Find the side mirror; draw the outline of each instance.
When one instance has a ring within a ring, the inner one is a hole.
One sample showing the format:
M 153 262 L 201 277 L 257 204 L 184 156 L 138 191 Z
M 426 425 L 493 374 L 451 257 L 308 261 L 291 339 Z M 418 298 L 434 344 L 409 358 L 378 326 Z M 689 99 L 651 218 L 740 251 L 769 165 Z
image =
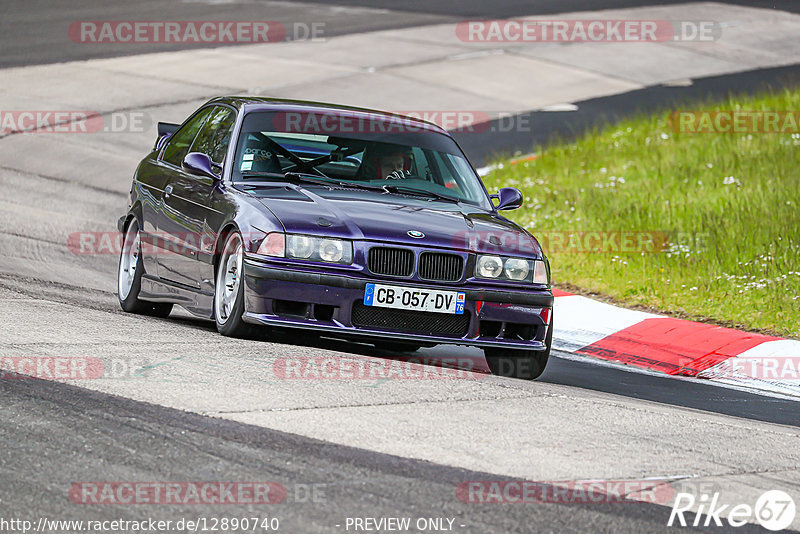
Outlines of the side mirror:
M 220 176 L 213 172 L 212 167 L 213 163 L 211 159 L 208 155 L 198 152 L 191 152 L 186 155 L 182 163 L 182 168 L 189 173 L 196 175 L 208 177 L 215 181 L 220 181 Z
M 497 195 L 492 195 L 492 198 L 498 198 L 498 203 L 496 207 L 497 210 L 512 210 L 521 207 L 523 203 L 523 195 L 518 189 L 510 187 L 500 188 Z

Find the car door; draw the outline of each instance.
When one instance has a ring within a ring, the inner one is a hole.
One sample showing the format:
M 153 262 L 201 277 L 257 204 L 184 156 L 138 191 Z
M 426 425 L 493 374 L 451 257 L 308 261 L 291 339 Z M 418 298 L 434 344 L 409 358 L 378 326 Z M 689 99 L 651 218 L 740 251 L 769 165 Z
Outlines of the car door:
M 196 289 L 200 289 L 191 270 L 193 266 L 188 257 L 193 251 L 185 248 L 186 232 L 197 231 L 196 224 L 197 215 L 178 202 L 172 198 L 176 186 L 186 180 L 189 175 L 182 168 L 183 159 L 189 151 L 200 130 L 214 110 L 212 106 L 201 110 L 171 137 L 163 151 L 159 162 L 162 179 L 161 197 L 155 215 L 158 247 L 156 247 L 158 275 L 161 279 L 178 283 Z
M 223 193 L 224 189 L 205 177 L 199 177 L 200 185 L 186 191 L 185 198 L 204 210 L 204 219 L 198 255 L 195 262 L 196 276 L 203 292 L 214 293 L 213 248 L 219 231 L 226 218 L 225 214 L 230 212 L 231 206 L 228 197 Z M 213 169 L 218 175 L 222 176 L 226 162 L 225 160 L 236 119 L 236 111 L 226 106 L 218 106 L 196 138 L 190 152 L 200 152 L 209 156 L 213 163 Z
M 194 175 L 178 167 L 165 189 L 164 204 L 165 217 L 161 234 L 175 245 L 178 253 L 165 255 L 162 261 L 165 271 L 164 278 L 183 284 L 205 293 L 213 292 L 213 274 L 209 275 L 210 264 L 199 260 L 208 258 L 215 239 L 215 233 L 208 225 L 209 220 L 216 220 L 221 215 L 212 208 L 212 198 L 217 182 L 210 177 Z M 214 163 L 214 169 L 220 176 L 236 115 L 235 110 L 226 106 L 218 105 L 213 107 L 190 146 L 180 158 L 181 163 L 186 153 L 200 152 L 209 156 Z
M 157 157 L 144 162 L 139 170 L 140 177 L 145 177 L 148 184 L 146 193 L 147 197 L 142 202 L 142 214 L 145 232 L 141 237 L 148 245 L 141 248 L 148 274 L 164 277 L 168 270 L 161 265 L 166 256 L 174 253 L 175 245 L 170 241 L 165 239 L 161 232 L 167 224 L 168 219 L 164 210 L 165 190 L 170 183 L 174 181 L 182 160 L 211 111 L 211 108 L 204 108 L 195 113 L 169 139 Z M 166 279 L 174 279 L 171 275 Z M 174 165 L 177 160 L 178 166 Z

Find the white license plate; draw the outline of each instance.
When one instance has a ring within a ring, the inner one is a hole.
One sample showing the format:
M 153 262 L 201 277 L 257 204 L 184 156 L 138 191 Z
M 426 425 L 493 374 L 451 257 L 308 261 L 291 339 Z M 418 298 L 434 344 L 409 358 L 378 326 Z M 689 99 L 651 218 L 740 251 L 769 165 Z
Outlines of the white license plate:
M 364 305 L 419 311 L 455 314 L 464 314 L 465 292 L 445 291 L 369 283 L 365 287 Z

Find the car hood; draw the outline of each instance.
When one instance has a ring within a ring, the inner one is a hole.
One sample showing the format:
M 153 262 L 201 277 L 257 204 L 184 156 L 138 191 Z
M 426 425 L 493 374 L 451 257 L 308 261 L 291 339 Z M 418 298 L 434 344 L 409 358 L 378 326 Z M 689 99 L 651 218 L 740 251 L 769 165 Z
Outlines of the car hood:
M 541 246 L 533 237 L 517 225 L 501 216 L 472 206 L 392 194 L 311 186 L 286 185 L 282 186 L 254 187 L 247 192 L 257 197 L 266 208 L 279 219 L 287 232 L 386 242 L 401 244 L 533 257 L 542 258 Z M 417 232 L 421 232 L 425 237 L 413 237 Z

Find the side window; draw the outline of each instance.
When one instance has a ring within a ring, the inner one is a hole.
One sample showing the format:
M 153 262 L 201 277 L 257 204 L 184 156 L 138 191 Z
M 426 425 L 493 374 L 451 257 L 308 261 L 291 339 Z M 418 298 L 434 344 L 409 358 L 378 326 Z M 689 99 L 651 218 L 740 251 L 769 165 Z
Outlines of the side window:
M 217 106 L 206 121 L 193 143 L 190 151 L 203 153 L 209 156 L 213 162 L 221 165 L 226 155 L 235 119 L 235 113 L 231 110 L 221 106 Z
M 440 184 L 450 189 L 460 190 L 463 184 L 463 181 L 456 170 L 453 166 L 449 158 L 446 157 L 441 153 L 435 150 L 432 154 L 434 164 L 438 171 L 438 175 L 441 181 Z
M 170 138 L 167 146 L 164 151 L 162 160 L 180 167 L 184 158 L 201 127 L 212 111 L 212 107 L 200 112 Z
M 411 173 L 421 178 L 432 182 L 432 171 L 428 162 L 428 159 L 424 151 L 418 147 L 412 147 L 412 166 Z

